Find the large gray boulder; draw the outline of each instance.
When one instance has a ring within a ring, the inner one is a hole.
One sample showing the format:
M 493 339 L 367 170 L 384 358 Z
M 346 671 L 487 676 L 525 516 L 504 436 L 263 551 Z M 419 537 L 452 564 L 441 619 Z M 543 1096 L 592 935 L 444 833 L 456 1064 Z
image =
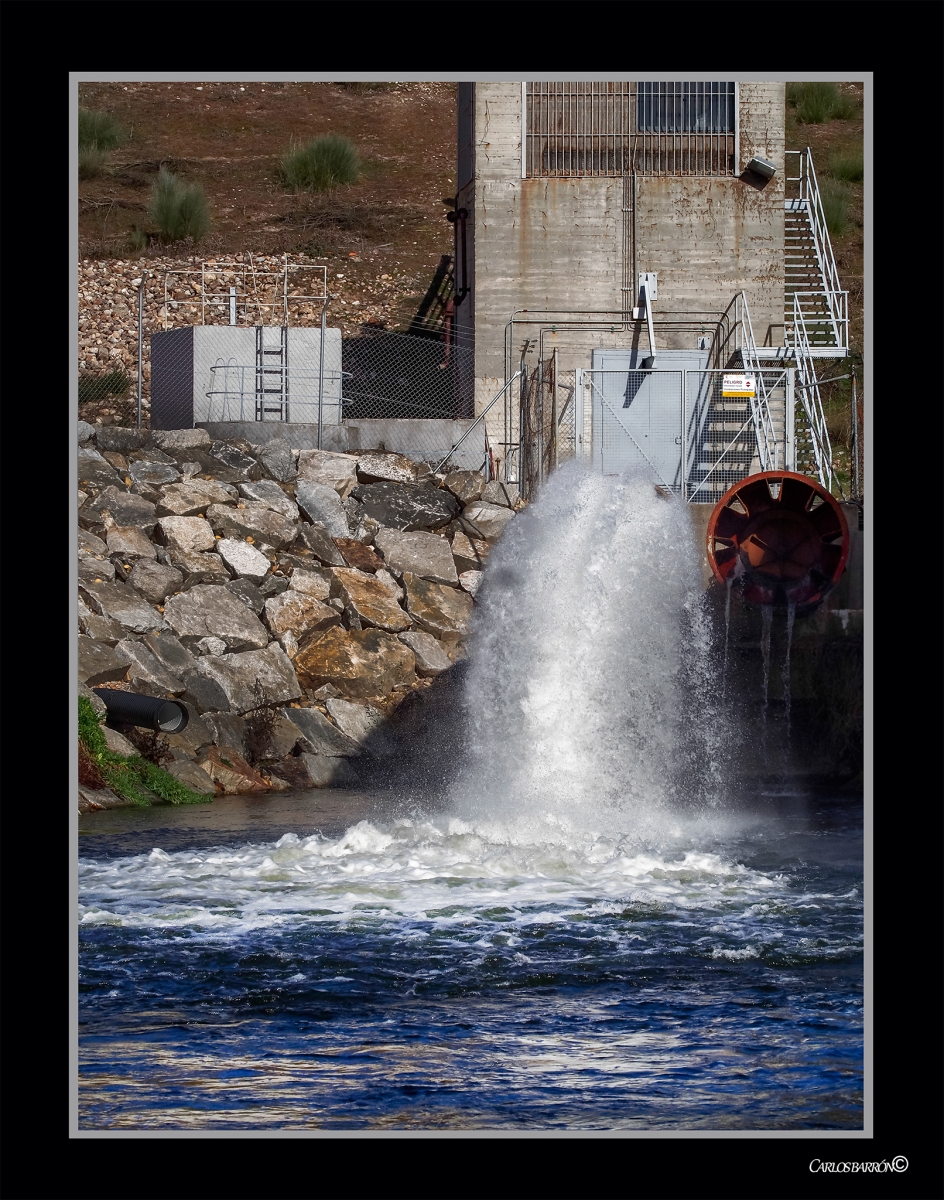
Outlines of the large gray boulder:
M 321 571 L 296 567 L 293 571 L 289 582 L 290 590 L 320 601 L 327 601 L 331 594 L 332 579 L 329 571 L 325 570 Z
M 294 522 L 298 520 L 299 514 L 298 506 L 294 502 L 277 483 L 269 478 L 237 485 L 237 489 L 241 497 L 245 499 L 262 503 L 266 508 L 279 514 Z
M 263 478 L 265 473 L 260 463 L 253 457 L 237 447 L 222 441 L 214 441 L 210 448 L 210 455 L 215 461 L 223 464 L 232 473 L 229 477 L 229 481 L 234 483 L 241 479 L 248 480 Z
M 330 758 L 345 757 L 356 755 L 359 749 L 358 742 L 336 727 L 317 708 L 301 708 L 283 710 L 301 732 L 300 746 L 305 753 L 319 755 Z
M 153 533 L 156 523 L 156 510 L 154 504 L 142 497 L 113 486 L 107 488 L 94 500 L 86 504 L 81 511 L 80 520 L 87 521 L 94 517 L 102 524 L 108 516 L 119 527 L 135 526 L 144 530 L 149 536 Z
M 123 561 L 129 562 L 135 562 L 140 559 L 147 559 L 154 560 L 157 556 L 157 549 L 142 529 L 135 526 L 115 526 L 107 532 L 106 538 L 107 548 L 110 555 L 120 555 Z
M 298 466 L 298 479 L 332 488 L 341 499 L 346 498 L 357 483 L 357 457 L 345 454 L 313 449 L 299 451 Z
M 362 624 L 395 633 L 409 628 L 413 621 L 393 598 L 386 587 L 372 575 L 352 568 L 335 568 L 331 571 L 337 586 L 331 589 L 336 592 L 349 611 L 354 613 Z
M 467 571 L 479 571 L 483 569 L 486 561 L 489 549 L 488 543 L 478 539 L 473 539 L 461 531 L 456 531 L 452 541 L 452 551 L 454 562 L 459 573 Z
M 80 594 L 92 611 L 116 621 L 131 632 L 145 633 L 162 629 L 166 627 L 161 615 L 127 584 L 119 582 L 97 584 L 80 582 L 79 587 Z
M 481 472 L 465 470 L 450 473 L 445 478 L 443 486 L 452 493 L 461 504 L 465 505 L 481 498 L 485 484 L 485 480 Z
M 436 534 L 421 531 L 407 532 L 383 528 L 375 536 L 375 545 L 382 553 L 388 568 L 397 574 L 408 571 L 438 583 L 457 584 L 457 573 L 450 544 L 446 539 Z
M 101 451 L 112 451 L 127 455 L 138 450 L 144 445 L 148 435 L 146 430 L 128 427 L 104 426 L 98 429 L 96 439 L 97 448 Z
M 315 690 L 329 683 L 335 687 L 342 698 L 363 699 L 386 697 L 396 688 L 410 686 L 416 681 L 413 652 L 393 635 L 377 628 L 350 630 L 335 627 L 315 634 L 301 647 L 295 659 L 295 668 L 302 685 Z
M 146 647 L 171 675 L 182 678 L 196 666 L 196 659 L 170 630 L 164 630 L 159 632 L 145 635 L 140 639 L 140 644 Z
M 207 655 L 198 660 L 195 670 L 188 679 L 188 692 L 192 691 L 193 678 L 198 675 L 217 685 L 225 697 L 225 703 L 215 710 L 244 713 L 257 706 L 260 692 L 264 690 L 268 703 L 279 704 L 298 699 L 302 694 L 291 662 L 278 644 L 273 643 L 265 649 L 236 653 L 228 653 L 219 658 Z
M 113 647 L 87 637 L 79 637 L 78 642 L 78 678 L 80 682 L 92 687 L 108 682 L 115 682 L 125 680 L 131 661 L 125 654 Z
M 338 766 L 340 759 L 308 753 L 302 753 L 293 762 L 303 765 L 310 787 L 328 787 L 332 782 Z M 294 781 L 294 786 L 301 786 Z
M 128 657 L 130 661 L 128 677 L 132 691 L 148 695 L 178 696 L 184 692 L 185 684 L 181 679 L 166 668 L 143 642 L 127 638 L 116 646 L 116 652 Z
M 297 527 L 292 520 L 257 501 L 243 501 L 237 506 L 214 504 L 208 508 L 206 515 L 215 532 L 227 538 L 242 540 L 251 538 L 253 543 L 279 549 L 292 543 L 297 536 Z
M 417 478 L 417 468 L 415 463 L 405 456 L 395 453 L 374 452 L 359 457 L 357 461 L 357 475 L 360 482 L 367 483 L 388 481 L 392 482 L 414 484 Z
M 165 485 L 180 481 L 181 475 L 174 465 L 159 462 L 143 461 L 137 461 L 130 464 L 128 472 L 137 488 L 152 491 L 158 490 Z
M 263 625 L 244 603 L 223 585 L 198 585 L 187 591 L 170 597 L 165 606 L 164 619 L 186 648 L 196 645 L 201 639 L 209 636 L 221 638 L 232 652 L 262 649 L 268 644 L 268 635 Z
M 415 655 L 417 674 L 423 677 L 433 677 L 449 669 L 453 665 L 440 643 L 431 633 L 417 630 L 399 634 L 401 640 Z
M 217 788 L 210 775 L 194 762 L 188 759 L 182 759 L 165 765 L 164 769 L 181 783 L 192 791 L 202 794 L 211 795 L 216 794 Z
M 124 484 L 124 480 L 104 458 L 98 451 L 89 447 L 79 447 L 78 452 L 78 479 L 80 487 L 92 486 L 97 488 L 116 487 Z
M 327 529 L 317 524 L 311 525 L 301 521 L 298 525 L 299 539 L 324 566 L 345 566 L 346 562 L 334 542 Z
M 348 518 L 338 494 L 333 488 L 322 483 L 301 479 L 296 485 L 296 500 L 301 510 L 316 525 L 322 526 L 328 533 L 330 537 L 348 537 L 350 532 Z
M 116 621 L 108 617 L 92 612 L 80 599 L 78 603 L 78 627 L 80 633 L 95 640 L 114 647 L 127 636 L 127 630 Z
M 265 621 L 273 635 L 281 641 L 286 634 L 291 634 L 297 643 L 313 632 L 339 624 L 340 620 L 336 611 L 314 597 L 291 589 L 265 601 Z
M 504 483 L 500 481 L 490 481 L 484 486 L 481 497 L 481 501 L 513 509 L 519 498 L 519 493 L 517 485 Z
M 173 556 L 174 551 L 190 554 L 213 549 L 216 541 L 212 526 L 206 519 L 196 516 L 164 516 L 157 523 L 156 537 Z
M 153 605 L 161 605 L 168 596 L 181 589 L 184 579 L 183 573 L 174 567 L 149 559 L 141 558 L 133 566 L 127 582 L 144 596 L 147 601 Z
M 403 583 L 406 593 L 407 608 L 419 629 L 441 638 L 445 636 L 463 636 L 467 633 L 474 606 L 473 598 L 464 591 L 431 582 L 412 573 L 404 572 Z
M 246 579 L 237 578 L 226 584 L 227 589 L 240 599 L 257 616 L 261 616 L 267 598 L 260 588 Z
M 287 443 L 282 438 L 277 438 L 263 445 L 253 447 L 253 452 L 257 459 L 271 478 L 277 481 L 288 482 L 294 479 L 297 474 L 296 459 Z
M 463 528 L 473 537 L 492 542 L 500 537 L 509 521 L 515 517 L 513 509 L 479 501 L 466 506 L 462 511 L 460 518 Z
M 78 577 L 81 582 L 88 583 L 111 582 L 115 580 L 115 567 L 108 559 L 99 554 L 92 554 L 80 548 L 78 555 Z
M 356 743 L 363 744 L 371 733 L 383 720 L 382 712 L 370 705 L 345 700 L 338 698 L 328 698 L 325 702 L 328 713 L 340 730 Z
M 79 446 L 87 446 L 94 436 L 96 431 L 96 427 L 80 419 L 77 423 L 77 441 Z
M 265 556 L 244 540 L 223 538 L 216 541 L 216 550 L 233 576 L 247 579 L 253 583 L 260 584 L 270 570 L 271 564 Z
M 209 449 L 212 440 L 208 432 L 203 429 L 194 428 L 175 430 L 151 430 L 145 445 L 157 447 L 170 455 L 175 455 L 182 451 Z
M 231 581 L 230 572 L 220 557 L 215 553 L 191 553 L 174 551 L 171 555 L 172 564 L 184 572 L 185 578 L 180 590 L 185 591 L 199 585 L 224 585 Z
M 459 503 L 450 492 L 427 484 L 409 485 L 386 482 L 360 485 L 353 490 L 352 496 L 363 505 L 364 514 L 386 527 L 405 531 L 440 528 L 448 524 L 459 513 Z
M 224 504 L 238 500 L 238 494 L 232 485 L 210 480 L 196 479 L 186 483 L 170 484 L 163 489 L 163 496 L 157 507 L 157 516 L 192 516 L 205 514 L 210 505 Z

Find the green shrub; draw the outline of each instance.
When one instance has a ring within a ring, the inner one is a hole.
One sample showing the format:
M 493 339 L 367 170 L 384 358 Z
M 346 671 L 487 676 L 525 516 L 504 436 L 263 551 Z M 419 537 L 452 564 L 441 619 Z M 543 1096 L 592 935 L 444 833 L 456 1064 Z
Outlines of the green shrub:
M 285 185 L 295 190 L 325 191 L 337 186 L 355 182 L 360 175 L 362 167 L 356 148 L 350 140 L 339 135 L 331 134 L 322 136 L 302 146 L 294 146 L 281 157 L 280 168 Z
M 833 178 L 852 182 L 861 182 L 864 177 L 864 170 L 863 153 L 859 151 L 854 153 L 833 155 L 830 160 L 829 167 L 829 173 Z
M 172 242 L 190 238 L 197 242 L 210 228 L 209 206 L 201 185 L 184 181 L 162 166 L 153 187 L 148 212 L 163 240 Z
M 139 756 L 125 756 L 109 751 L 101 725 L 103 719 L 96 714 L 89 699 L 84 696 L 78 696 L 79 714 L 78 727 L 79 743 L 80 781 L 92 787 L 100 780 L 117 794 L 139 806 L 150 806 L 153 795 L 176 805 L 202 804 L 211 801 L 209 796 L 192 791 L 160 767 Z
M 833 119 L 848 120 L 856 113 L 857 105 L 853 99 L 840 93 L 836 83 L 813 81 L 787 84 L 786 94 L 787 100 L 794 108 L 797 121 L 804 124 L 823 124 Z
M 106 151 L 116 148 L 126 140 L 127 134 L 121 125 L 108 113 L 80 109 L 78 117 L 78 142 L 80 150 L 95 149 Z
M 829 233 L 835 236 L 842 236 L 849 232 L 851 225 L 848 211 L 852 193 L 851 187 L 845 181 L 826 178 L 820 184 L 820 193 L 826 225 Z
M 93 178 L 101 174 L 107 157 L 106 153 L 96 147 L 79 149 L 78 162 L 79 178 L 84 179 Z
M 127 397 L 132 385 L 132 381 L 129 375 L 121 369 L 113 369 L 100 374 L 89 373 L 80 376 L 78 387 L 78 399 L 80 404 L 90 401 L 111 398 L 121 399 Z

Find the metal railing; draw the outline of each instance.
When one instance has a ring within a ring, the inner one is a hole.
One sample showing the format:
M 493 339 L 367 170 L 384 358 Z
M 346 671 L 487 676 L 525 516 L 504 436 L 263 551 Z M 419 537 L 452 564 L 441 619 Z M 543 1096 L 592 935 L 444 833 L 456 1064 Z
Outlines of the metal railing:
M 785 212 L 803 213 L 808 223 L 812 267 L 814 259 L 820 287 L 813 289 L 798 289 L 793 294 L 806 300 L 804 316 L 808 319 L 816 310 L 820 321 L 828 325 L 828 344 L 836 350 L 837 356 L 844 355 L 848 349 L 849 318 L 848 313 L 848 293 L 842 289 L 810 149 L 799 151 L 785 151 L 786 163 L 796 160 L 796 174 L 790 174 L 790 165 L 786 168 L 785 183 L 788 193 L 785 199 Z M 792 331 L 789 312 L 787 318 L 787 339 L 789 344 Z

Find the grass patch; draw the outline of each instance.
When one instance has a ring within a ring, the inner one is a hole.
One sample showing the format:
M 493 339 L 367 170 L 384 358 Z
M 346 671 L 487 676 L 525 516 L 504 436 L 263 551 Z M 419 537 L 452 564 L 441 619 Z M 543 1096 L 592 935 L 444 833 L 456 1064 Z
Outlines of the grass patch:
M 80 150 L 94 147 L 102 151 L 115 149 L 126 140 L 127 135 L 123 127 L 108 113 L 80 109 L 78 119 L 78 142 Z
M 829 174 L 832 178 L 849 182 L 861 182 L 864 177 L 864 164 L 862 151 L 852 153 L 832 155 L 829 162 Z
M 102 400 L 109 398 L 122 399 L 128 396 L 132 383 L 131 377 L 124 370 L 114 369 L 101 374 L 88 373 L 80 376 L 78 387 L 78 399 L 80 404 L 91 401 Z
M 327 191 L 337 186 L 355 183 L 362 171 L 362 163 L 354 145 L 348 138 L 330 133 L 301 146 L 293 146 L 281 158 L 280 169 L 285 186 L 297 191 Z
M 820 195 L 827 229 L 831 235 L 841 237 L 850 231 L 849 207 L 852 196 L 852 190 L 849 184 L 842 180 L 827 178 L 820 183 Z
M 794 107 L 796 120 L 803 124 L 825 124 L 834 119 L 847 120 L 854 116 L 858 108 L 855 100 L 842 94 L 835 83 L 817 81 L 789 83 L 786 89 L 786 99 Z
M 91 787 L 106 787 L 138 806 L 149 806 L 155 796 L 175 805 L 207 804 L 211 798 L 191 790 L 157 765 L 140 756 L 125 756 L 109 751 L 101 725 L 104 718 L 98 716 L 87 697 L 80 695 L 78 728 L 79 742 L 79 780 L 83 785 Z
M 197 241 L 206 234 L 210 226 L 209 207 L 202 185 L 194 183 L 188 183 L 162 166 L 152 189 L 148 215 L 156 226 L 163 240 L 173 242 L 189 238 Z
M 101 174 L 107 158 L 106 152 L 94 147 L 80 148 L 78 156 L 78 169 L 80 179 L 91 179 Z

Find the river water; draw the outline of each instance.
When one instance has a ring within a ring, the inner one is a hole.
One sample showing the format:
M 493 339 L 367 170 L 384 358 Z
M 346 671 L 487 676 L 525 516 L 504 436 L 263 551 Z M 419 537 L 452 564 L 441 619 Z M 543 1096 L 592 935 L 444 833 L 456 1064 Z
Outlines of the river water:
M 785 776 L 732 782 L 732 734 L 713 663 L 723 661 L 723 645 L 699 605 L 698 562 L 682 509 L 637 480 L 607 481 L 562 470 L 492 553 L 463 691 L 462 736 L 442 752 L 453 766 L 441 784 L 283 794 L 269 799 L 225 799 L 194 809 L 113 810 L 80 818 L 80 1127 L 91 1129 L 856 1129 L 862 1127 L 862 818 L 860 797 L 806 794 Z

